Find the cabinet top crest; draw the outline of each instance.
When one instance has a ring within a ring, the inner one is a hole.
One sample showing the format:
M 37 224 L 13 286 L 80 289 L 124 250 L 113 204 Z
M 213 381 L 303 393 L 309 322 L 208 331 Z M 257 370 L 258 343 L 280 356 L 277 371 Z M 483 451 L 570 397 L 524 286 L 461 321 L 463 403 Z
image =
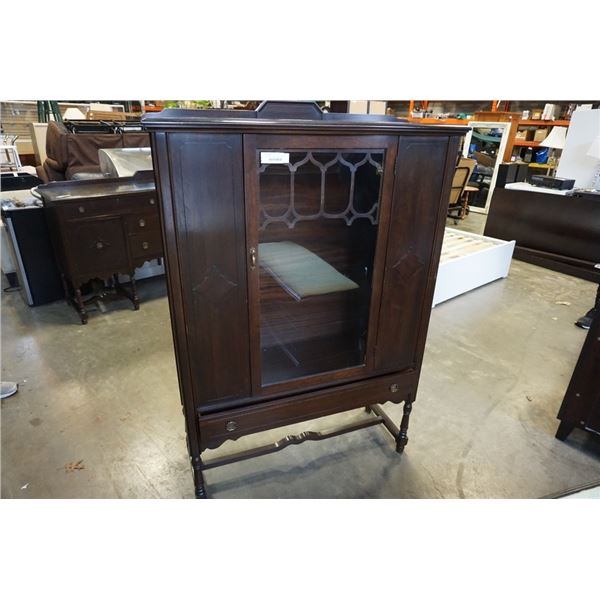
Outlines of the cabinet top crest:
M 468 127 L 415 124 L 393 116 L 381 115 L 368 115 L 344 113 L 327 113 L 322 111 L 316 102 L 264 101 L 256 110 L 210 109 L 203 110 L 187 109 L 166 109 L 159 113 L 146 114 L 141 120 L 145 129 L 162 131 L 171 130 L 196 130 L 279 133 L 358 134 L 452 135 L 461 136 L 467 132 Z

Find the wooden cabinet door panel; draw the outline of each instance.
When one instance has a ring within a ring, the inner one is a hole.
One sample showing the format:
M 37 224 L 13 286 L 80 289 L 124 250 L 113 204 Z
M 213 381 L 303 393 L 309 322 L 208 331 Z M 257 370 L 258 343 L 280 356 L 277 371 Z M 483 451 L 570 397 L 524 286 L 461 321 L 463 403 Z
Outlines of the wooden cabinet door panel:
M 69 249 L 68 258 L 72 263 L 72 272 L 80 274 L 94 273 L 99 276 L 107 273 L 128 272 L 128 256 L 122 219 L 119 215 L 115 217 L 108 217 L 84 219 L 68 222 L 65 226 L 65 240 Z
M 288 393 L 317 386 L 330 385 L 369 374 L 372 370 L 373 343 L 376 334 L 389 208 L 393 183 L 397 138 L 390 136 L 323 136 L 245 135 L 244 146 L 247 237 L 248 252 L 253 254 L 249 275 L 252 382 L 254 396 Z
M 417 357 L 421 355 L 420 348 L 424 344 L 432 300 L 449 194 L 449 183 L 454 167 L 457 147 L 456 140 L 440 143 L 439 138 L 417 137 L 401 137 L 399 143 L 384 278 L 375 355 L 375 364 L 378 371 L 393 371 L 419 367 Z
M 195 401 L 198 406 L 210 401 L 247 397 L 250 393 L 250 370 L 245 245 L 242 146 L 240 135 L 225 135 L 174 133 L 167 139 L 171 150 L 171 190 L 174 214 L 174 225 L 178 232 L 177 241 L 178 264 L 182 283 L 183 314 L 187 338 L 187 352 Z

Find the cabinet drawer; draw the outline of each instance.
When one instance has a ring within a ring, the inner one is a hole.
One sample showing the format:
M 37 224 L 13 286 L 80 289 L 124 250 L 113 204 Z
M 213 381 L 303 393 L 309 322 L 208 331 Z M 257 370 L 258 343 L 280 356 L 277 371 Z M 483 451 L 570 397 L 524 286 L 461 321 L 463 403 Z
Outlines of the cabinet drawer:
M 136 259 L 148 257 L 149 258 L 162 256 L 163 252 L 161 235 L 159 230 L 155 230 L 129 236 L 129 245 L 132 258 Z
M 285 398 L 212 414 L 199 416 L 199 421 L 203 448 L 215 448 L 228 439 L 233 439 L 264 430 L 283 426 L 373 404 L 382 404 L 389 401 L 398 403 L 403 401 L 414 392 L 417 382 L 417 372 L 411 369 L 400 373 L 369 379 Z
M 137 195 L 133 197 L 127 197 L 127 205 L 130 212 L 141 210 L 154 209 L 158 212 L 158 205 L 155 193 L 148 195 L 142 195 L 144 196 Z
M 121 199 L 113 197 L 114 198 L 100 198 L 92 200 L 83 200 L 79 202 L 74 202 L 59 206 L 58 209 L 62 217 L 68 220 L 80 218 L 85 218 L 113 213 L 119 209 Z
M 125 216 L 127 230 L 130 235 L 140 233 L 160 231 L 159 215 L 154 212 L 147 212 L 135 214 Z

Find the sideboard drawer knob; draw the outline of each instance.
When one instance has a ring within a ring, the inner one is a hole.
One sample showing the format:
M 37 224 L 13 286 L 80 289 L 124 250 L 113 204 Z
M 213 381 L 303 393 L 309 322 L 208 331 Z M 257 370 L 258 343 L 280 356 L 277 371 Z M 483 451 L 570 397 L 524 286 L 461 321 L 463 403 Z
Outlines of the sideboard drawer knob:
M 147 250 L 149 247 L 149 243 L 147 242 L 143 242 L 142 244 L 142 248 L 145 250 Z
M 155 199 L 153 198 L 152 197 L 149 201 L 150 204 L 153 205 L 155 204 Z
M 141 227 L 145 227 L 146 222 L 145 221 L 142 217 L 140 220 L 139 218 L 139 226 Z
M 230 432 L 232 432 L 236 430 L 237 428 L 237 422 L 233 421 L 228 421 L 226 424 L 226 430 Z
M 391 384 L 389 389 L 392 393 L 396 393 L 398 392 L 400 388 L 398 384 L 394 383 L 395 384 Z
M 83 206 L 79 206 L 78 209 L 79 213 L 84 213 L 85 211 L 85 207 Z
M 96 248 L 99 249 L 99 250 L 104 248 L 104 244 L 100 241 L 96 243 Z

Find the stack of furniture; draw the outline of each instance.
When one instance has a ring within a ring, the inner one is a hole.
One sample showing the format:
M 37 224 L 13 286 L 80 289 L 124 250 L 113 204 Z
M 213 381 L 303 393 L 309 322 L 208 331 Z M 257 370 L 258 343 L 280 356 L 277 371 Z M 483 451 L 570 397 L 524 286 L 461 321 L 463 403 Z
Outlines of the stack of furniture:
M 150 133 L 160 201 L 171 312 L 178 371 L 197 497 L 205 497 L 204 470 L 275 451 L 287 446 L 381 424 L 393 435 L 399 453 L 408 442 L 407 429 L 419 378 L 452 179 L 463 128 L 412 125 L 386 116 L 323 113 L 315 103 L 264 102 L 256 111 L 202 111 L 168 110 L 142 119 Z M 366 406 L 371 416 L 326 432 L 306 432 L 251 450 L 205 461 L 202 452 L 245 435 Z M 402 423 L 397 427 L 379 405 L 387 402 L 404 403 Z
M 46 159 L 37 169 L 38 176 L 45 182 L 66 180 L 78 178 L 97 178 L 102 176 L 99 161 L 98 150 L 104 148 L 126 148 L 149 147 L 148 135 L 144 132 L 131 130 L 136 128 L 124 122 L 115 126 L 99 122 L 84 121 L 80 131 L 65 123 L 49 122 L 46 134 Z

